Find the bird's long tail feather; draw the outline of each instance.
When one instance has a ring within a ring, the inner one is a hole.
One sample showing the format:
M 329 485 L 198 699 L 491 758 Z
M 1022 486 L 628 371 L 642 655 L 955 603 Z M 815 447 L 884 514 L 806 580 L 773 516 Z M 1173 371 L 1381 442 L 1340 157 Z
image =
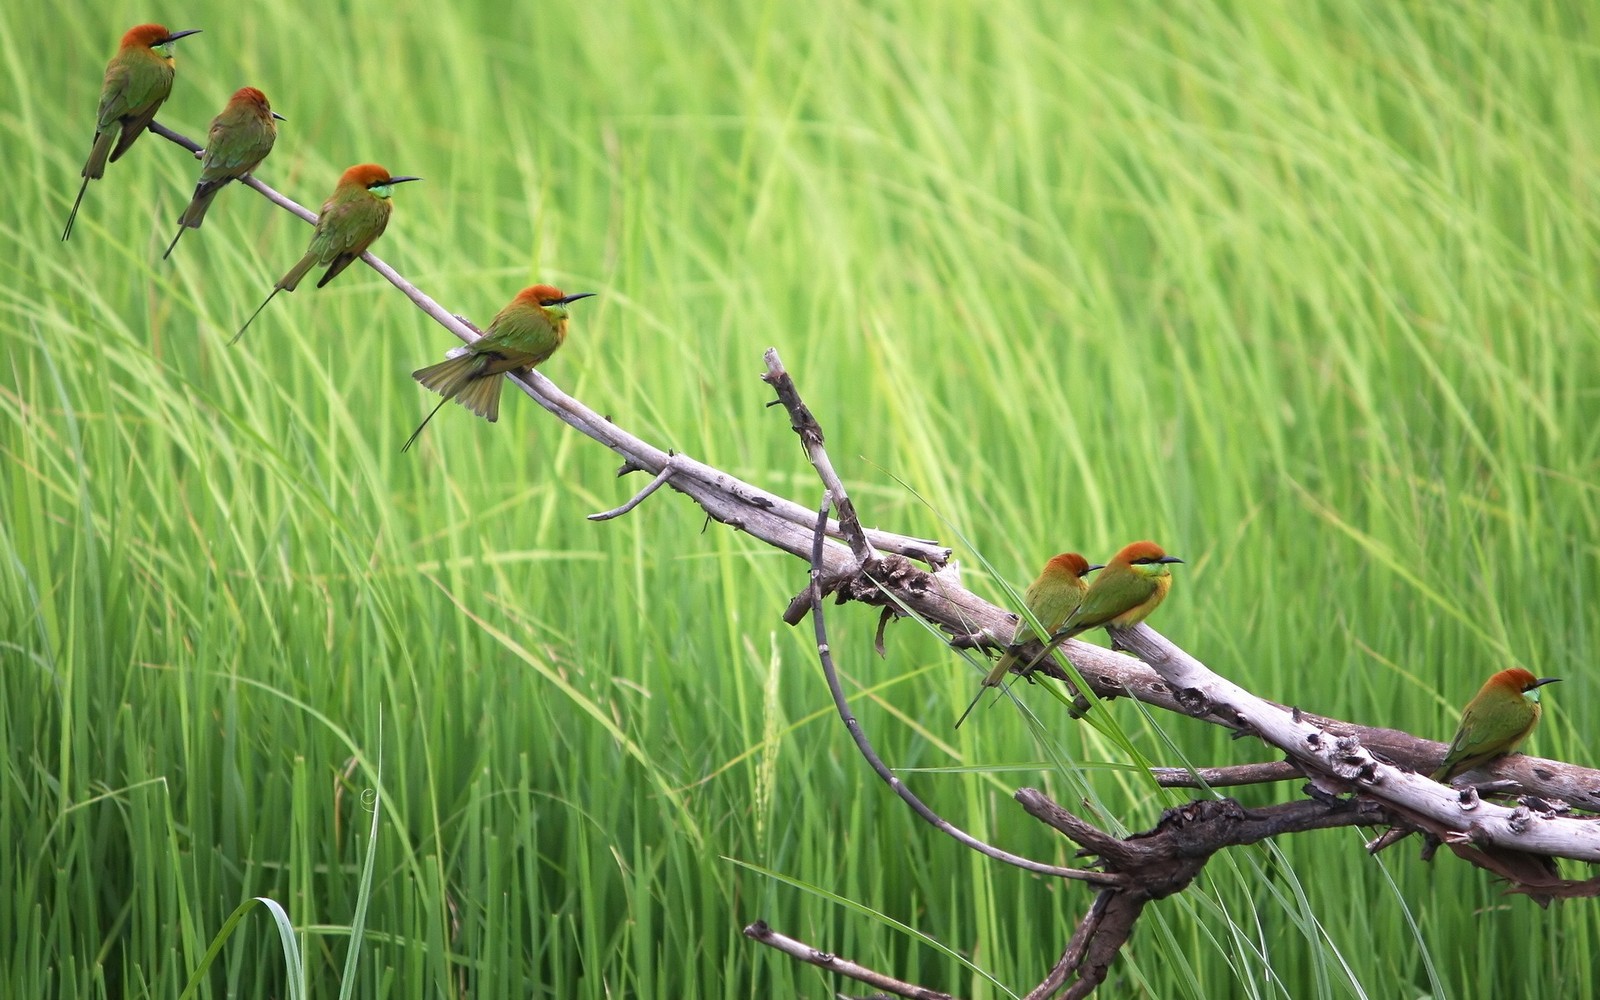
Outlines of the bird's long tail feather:
M 976 707 L 989 687 L 986 683 L 980 687 L 978 692 L 957 720 L 954 727 L 958 729 Z
M 210 205 L 226 182 L 202 182 L 196 188 L 192 199 L 178 221 L 180 228 L 162 258 L 168 259 L 186 228 L 199 229 Z
M 83 181 L 68 218 L 61 239 L 65 243 L 69 238 L 77 215 L 88 186 L 90 179 L 85 173 Z
M 282 288 L 275 286 L 273 290 L 230 341 L 230 345 L 238 342 L 254 320 Z M 179 230 L 181 235 L 182 229 Z
M 959 728 L 962 723 L 973 710 L 988 688 L 1000 685 L 1012 666 L 1020 657 L 1020 653 L 1008 648 L 983 680 L 978 693 L 956 722 L 955 728 Z
M 114 124 L 104 130 L 96 133 L 91 152 L 83 171 L 83 176 L 90 179 L 99 179 L 103 177 L 107 161 L 118 135 L 117 126 Z
M 452 399 L 478 415 L 492 422 L 497 421 L 499 396 L 502 388 L 501 374 L 484 372 L 484 357 L 467 352 L 415 371 L 412 376 L 425 387 L 439 393 L 444 397 L 421 423 L 402 447 L 402 451 L 408 450 L 417 439 L 423 429 L 444 404 Z
M 458 402 L 477 415 L 493 422 L 497 420 L 499 399 L 503 383 L 499 373 L 485 371 L 485 356 L 468 352 L 416 371 L 412 376 L 424 386 Z
M 317 262 L 317 255 L 309 250 L 284 276 L 277 284 L 277 288 L 288 291 L 294 291 L 301 280 Z
M 443 405 L 449 401 L 449 397 L 445 397 L 434 407 L 408 438 L 402 446 L 402 452 L 408 451 L 418 439 L 423 430 Z
M 212 203 L 220 191 L 227 184 L 226 180 L 218 182 L 201 182 L 197 185 L 194 195 L 179 220 L 181 226 L 197 229 L 201 227 L 204 218 Z
M 498 418 L 499 399 L 504 383 L 503 376 L 497 372 L 478 376 L 472 381 L 455 397 L 457 402 L 490 422 L 496 422 Z
M 466 352 L 429 366 L 413 371 L 413 377 L 423 386 L 448 398 L 454 397 L 464 389 L 477 371 L 479 358 L 470 352 Z

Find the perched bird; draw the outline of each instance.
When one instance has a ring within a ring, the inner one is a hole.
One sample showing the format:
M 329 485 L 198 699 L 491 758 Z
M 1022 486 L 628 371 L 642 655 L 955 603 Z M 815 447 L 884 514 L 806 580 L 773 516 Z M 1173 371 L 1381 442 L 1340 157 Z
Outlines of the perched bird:
M 393 185 L 422 179 L 410 176 L 392 177 L 384 167 L 374 164 L 359 164 L 346 169 L 334 192 L 322 206 L 316 222 L 314 234 L 306 254 L 276 283 L 272 292 L 233 338 L 234 343 L 279 291 L 293 291 L 302 279 L 314 266 L 329 265 L 315 287 L 323 287 L 359 257 L 385 231 L 392 209 L 390 196 Z
M 1155 542 L 1137 541 L 1127 545 L 1106 564 L 1077 607 L 1051 636 L 1051 646 L 1100 626 L 1130 627 L 1143 621 L 1163 601 L 1171 586 L 1170 564 L 1183 562 L 1179 558 L 1167 555 Z
M 569 295 L 550 285 L 537 285 L 524 289 L 492 319 L 482 338 L 455 350 L 447 360 L 412 372 L 416 381 L 444 396 L 408 439 L 401 450 L 408 450 L 440 407 L 452 399 L 493 423 L 497 420 L 503 373 L 535 367 L 551 356 L 563 343 L 567 335 L 568 304 L 595 294 L 586 292 Z
M 1456 775 L 1480 766 L 1515 750 L 1535 727 L 1541 717 L 1540 686 L 1561 680 L 1553 677 L 1538 678 L 1523 668 L 1511 668 L 1492 675 L 1464 709 L 1458 729 L 1441 765 L 1432 776 L 1434 781 L 1448 782 Z
M 1105 567 L 1091 564 L 1079 553 L 1062 553 L 1050 559 L 1025 593 L 1024 602 L 1029 612 L 1049 634 L 1058 629 L 1081 601 L 1089 588 L 1083 578 L 1090 572 Z M 1021 654 L 1017 647 L 1037 637 L 1029 618 L 1025 615 L 1017 624 L 1010 645 L 983 681 L 979 692 L 955 724 L 958 728 L 981 698 L 984 689 L 998 685 Z
M 162 258 L 168 258 L 186 228 L 199 229 L 212 201 L 226 184 L 252 172 L 272 150 L 277 134 L 274 119 L 285 120 L 283 116 L 271 110 L 267 97 L 257 88 L 245 87 L 235 92 L 224 109 L 212 120 L 202 163 L 202 172 L 191 201 L 179 220 L 180 228 Z
M 122 38 L 118 51 L 107 64 L 99 103 L 96 129 L 91 152 L 81 174 L 83 181 L 62 235 L 63 242 L 68 239 L 90 180 L 103 178 L 106 162 L 119 160 L 153 120 L 159 108 L 169 98 L 175 74 L 172 46 L 175 41 L 201 30 L 193 29 L 171 32 L 159 24 L 142 24 L 129 29 Z

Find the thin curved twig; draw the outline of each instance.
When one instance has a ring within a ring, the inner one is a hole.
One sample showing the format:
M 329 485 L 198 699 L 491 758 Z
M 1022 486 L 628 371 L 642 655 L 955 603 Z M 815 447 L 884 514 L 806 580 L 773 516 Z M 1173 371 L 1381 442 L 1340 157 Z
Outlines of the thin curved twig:
M 647 485 L 624 504 L 613 509 L 587 515 L 587 519 L 593 521 L 605 521 L 621 516 L 631 511 L 663 485 L 671 478 L 672 472 L 671 468 L 663 468 Z
M 814 537 L 810 586 L 811 610 L 818 653 L 836 707 L 859 752 L 881 779 L 923 820 L 969 848 L 991 858 L 1031 872 L 1078 880 L 1101 886 L 1115 886 L 1123 883 L 1123 878 L 1103 873 L 1046 864 L 1010 853 L 979 840 L 945 820 L 920 800 L 879 757 L 851 709 L 839 678 L 828 640 L 824 618 L 823 569 L 822 554 L 825 536 L 823 529 L 834 498 L 826 489 L 817 516 Z

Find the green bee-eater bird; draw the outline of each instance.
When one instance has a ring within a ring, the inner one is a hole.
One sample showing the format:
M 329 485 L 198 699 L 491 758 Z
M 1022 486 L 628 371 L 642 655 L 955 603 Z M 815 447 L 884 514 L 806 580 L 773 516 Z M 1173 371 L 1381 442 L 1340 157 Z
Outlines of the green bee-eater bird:
M 129 29 L 122 38 L 118 51 L 107 64 L 99 103 L 96 129 L 91 152 L 81 174 L 83 181 L 63 232 L 62 241 L 68 239 L 90 180 L 103 178 L 106 162 L 119 160 L 153 120 L 157 111 L 170 95 L 175 73 L 172 45 L 178 39 L 199 32 L 195 29 L 171 32 L 159 24 L 142 24 Z
M 244 87 L 235 92 L 224 109 L 212 121 L 202 162 L 202 172 L 191 201 L 179 219 L 180 228 L 162 258 L 168 258 L 186 228 L 199 229 L 212 201 L 225 185 L 252 172 L 272 150 L 277 136 L 275 120 L 287 120 L 272 110 L 265 95 L 255 87 Z
M 376 164 L 357 164 L 343 172 L 334 192 L 321 207 L 307 253 L 275 284 L 273 290 L 234 337 L 234 343 L 279 291 L 294 291 L 300 281 L 314 266 L 329 265 L 315 287 L 323 287 L 359 257 L 385 231 L 392 209 L 390 197 L 393 185 L 422 179 L 414 176 L 391 176 L 385 168 Z
M 504 373 L 533 368 L 548 358 L 565 342 L 568 322 L 567 304 L 596 294 L 587 292 L 568 295 L 551 285 L 537 285 L 524 289 L 491 320 L 484 336 L 470 344 L 453 350 L 445 361 L 416 370 L 412 376 L 424 386 L 444 396 L 403 445 L 402 450 L 408 450 L 443 403 L 452 399 L 493 423 L 497 418 Z
M 1163 601 L 1171 586 L 1170 564 L 1183 562 L 1179 558 L 1167 555 L 1154 541 L 1138 541 L 1125 546 L 1106 564 L 1077 607 L 1051 637 L 1052 645 L 1100 626 L 1129 627 L 1142 621 Z
M 1062 553 L 1051 558 L 1027 590 L 1024 599 L 1027 609 L 1049 634 L 1057 630 L 1083 599 L 1089 588 L 1083 578 L 1090 572 L 1105 567 L 1091 564 L 1079 553 Z M 1018 621 L 1010 645 L 983 681 L 979 692 L 955 724 L 958 728 L 981 698 L 985 689 L 998 685 L 1020 656 L 1017 647 L 1037 637 L 1029 618 L 1025 616 Z
M 1561 680 L 1553 677 L 1537 678 L 1526 669 L 1512 668 L 1495 673 L 1464 708 L 1459 727 L 1440 767 L 1432 776 L 1435 781 L 1448 782 L 1455 776 L 1513 751 L 1533 730 L 1541 717 L 1540 686 Z

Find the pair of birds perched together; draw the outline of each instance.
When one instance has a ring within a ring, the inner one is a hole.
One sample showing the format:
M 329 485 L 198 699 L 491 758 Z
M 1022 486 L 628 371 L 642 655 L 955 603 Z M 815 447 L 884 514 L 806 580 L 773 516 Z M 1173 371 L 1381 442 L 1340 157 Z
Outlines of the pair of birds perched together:
M 495 316 L 479 340 L 451 352 L 444 362 L 414 371 L 413 378 L 443 397 L 402 447 L 408 449 L 443 403 L 453 399 L 490 421 L 497 421 L 503 374 L 538 366 L 565 341 L 568 318 L 567 305 L 594 293 L 565 294 L 551 285 L 536 285 L 523 290 Z M 92 148 L 61 240 L 68 240 L 90 181 L 103 177 L 107 163 L 120 159 L 150 124 L 171 92 L 175 77 L 174 42 L 201 29 L 170 31 L 160 24 L 142 24 L 127 30 L 105 73 Z M 293 291 L 313 267 L 327 265 L 317 285 L 320 289 L 361 256 L 386 229 L 392 210 L 390 195 L 394 186 L 422 178 L 392 175 L 380 165 L 367 163 L 348 167 L 319 213 L 310 245 L 233 338 L 235 342 L 279 291 Z M 235 92 L 209 129 L 199 182 L 163 258 L 169 257 L 186 229 L 198 229 L 220 189 L 254 171 L 274 148 L 278 121 L 282 119 L 259 88 L 245 87 Z
M 1107 565 L 1092 565 L 1078 553 L 1064 553 L 1051 558 L 1023 597 L 1027 612 L 1017 625 L 1010 644 L 985 679 L 979 693 L 955 725 L 960 726 L 988 687 L 996 686 L 1021 658 L 1020 646 L 1039 637 L 1034 621 L 1046 631 L 1048 649 L 1024 667 L 1024 673 L 1062 641 L 1103 625 L 1129 627 L 1143 621 L 1164 599 L 1171 587 L 1169 564 L 1183 561 L 1166 554 L 1155 542 L 1141 541 L 1126 545 Z M 1444 782 L 1514 751 L 1532 731 L 1541 717 L 1540 688 L 1561 678 L 1538 678 L 1523 668 L 1513 668 L 1494 673 L 1465 708 L 1457 731 L 1433 780 Z M 1103 571 L 1091 586 L 1084 578 L 1095 570 Z
M 1170 565 L 1184 561 L 1166 553 L 1153 541 L 1136 541 L 1125 546 L 1105 565 L 1092 565 L 1076 551 L 1052 557 L 1023 596 L 1027 613 L 1017 624 L 1010 644 L 983 681 L 980 691 L 955 723 L 959 727 L 989 687 L 997 686 L 1021 657 L 1020 646 L 1040 637 L 1034 626 L 1035 620 L 1048 637 L 1046 651 L 1024 666 L 1024 672 L 1049 655 L 1049 651 L 1063 641 L 1101 626 L 1130 627 L 1143 621 L 1163 601 L 1171 587 Z M 1083 578 L 1097 570 L 1102 571 L 1091 586 Z

